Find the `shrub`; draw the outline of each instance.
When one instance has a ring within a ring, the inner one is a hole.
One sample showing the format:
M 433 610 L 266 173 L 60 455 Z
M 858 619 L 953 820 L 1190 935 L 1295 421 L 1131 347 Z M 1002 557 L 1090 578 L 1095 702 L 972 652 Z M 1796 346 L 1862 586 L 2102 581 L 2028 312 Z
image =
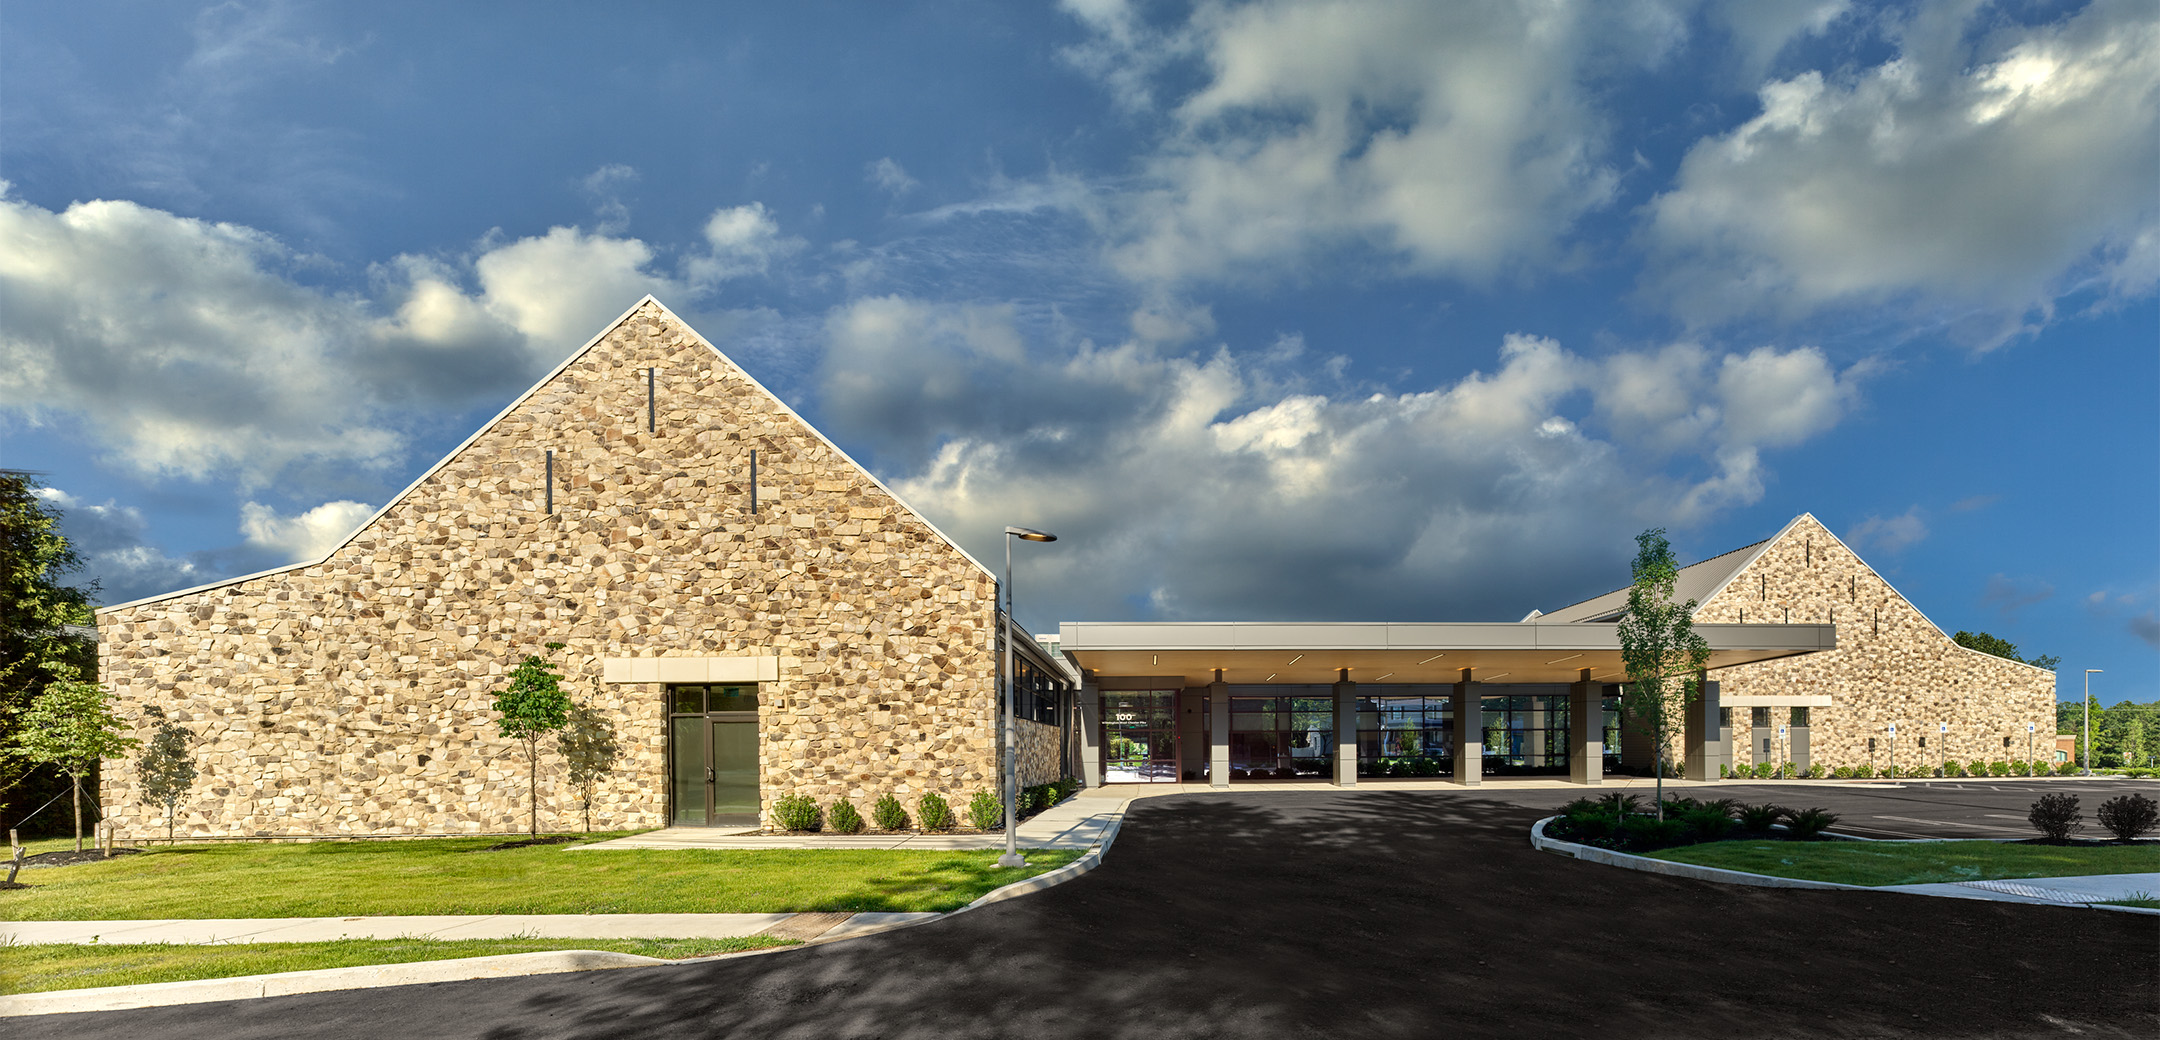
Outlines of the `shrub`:
M 1021 812 L 1023 816 L 1036 814 L 1055 804 L 1055 788 L 1051 785 L 1046 784 L 1027 787 L 1022 791 Z
M 1620 828 L 1623 841 L 1629 848 L 1642 851 L 1650 851 L 1682 844 L 1686 841 L 1689 827 L 1684 821 L 1676 819 L 1659 820 L 1652 816 L 1630 816 L 1623 821 Z
M 823 821 L 823 813 L 815 801 L 807 795 L 791 794 L 779 797 L 774 804 L 773 813 L 775 822 L 784 830 L 801 832 L 819 830 Z
M 1772 802 L 1753 805 L 1743 805 L 1738 808 L 1737 815 L 1740 825 L 1750 831 L 1766 831 L 1783 817 L 1785 810 Z
M 2006 761 L 1997 760 L 1987 764 L 1988 775 L 1996 777 L 2003 777 L 2011 775 L 2012 769 L 2012 764 Z
M 925 831 L 948 831 L 955 823 L 954 815 L 947 801 L 935 793 L 925 793 L 918 801 L 918 822 Z
M 1818 807 L 1804 810 L 1785 812 L 1785 819 L 1790 832 L 1795 837 L 1804 840 L 1814 839 L 1840 819 L 1839 815 Z
M 1825 768 L 1819 763 L 1811 763 L 1805 772 L 1804 777 L 1808 779 L 1823 779 L 1826 775 Z
M 2160 804 L 2136 792 L 2107 800 L 2099 808 L 2096 815 L 2100 823 L 2120 840 L 2130 841 L 2160 826 Z
M 1772 763 L 1765 762 L 1757 764 L 1753 767 L 1752 774 L 1755 779 L 1767 779 L 1771 777 L 1774 770 Z
M 1872 766 L 1867 764 L 1862 764 L 1854 767 L 1853 777 L 1859 779 L 1869 779 L 1873 778 L 1874 772 Z
M 1965 774 L 1974 777 L 1983 777 L 1989 775 L 1989 764 L 1982 760 L 1974 760 L 1966 764 Z
M 1677 818 L 1685 827 L 1687 840 L 1695 842 L 1712 842 L 1725 838 L 1736 825 L 1732 817 L 1720 809 L 1710 806 L 1699 806 L 1682 812 Z
M 906 811 L 898 799 L 889 793 L 882 796 L 872 805 L 872 818 L 879 829 L 887 831 L 898 831 L 906 828 L 909 821 Z
M 1617 817 L 1643 812 L 1644 807 L 1643 799 L 1637 795 L 1612 792 L 1598 798 L 1597 802 Z
M 2077 796 L 2068 794 L 2053 793 L 2042 796 L 2031 805 L 2027 819 L 2049 841 L 2067 841 L 2071 835 L 2083 827 Z
M 1720 779 L 1731 779 L 1731 769 L 1729 765 L 1720 763 L 1719 774 Z
M 1076 777 L 1066 777 L 1057 781 L 1058 800 L 1062 800 L 1074 794 L 1082 788 L 1082 781 Z
M 2062 776 L 2068 776 L 2075 775 L 2079 769 L 2079 764 L 2075 759 L 2071 759 L 2057 765 L 2054 771 L 2055 775 Z
M 1953 760 L 1945 762 L 1940 770 L 1940 775 L 1949 778 L 1963 777 L 1965 770 L 1961 764 Z
M 985 790 L 976 792 L 968 804 L 967 813 L 970 824 L 977 830 L 988 831 L 1001 828 L 1003 821 L 1003 807 L 999 798 L 990 791 Z
M 1838 766 L 1834 772 L 1834 777 L 1841 780 L 1852 779 L 1855 775 L 1854 767 L 1850 766 Z
M 827 822 L 830 829 L 838 833 L 851 835 L 859 833 L 864 829 L 865 823 L 860 813 L 849 801 L 843 799 L 835 802 L 827 815 Z

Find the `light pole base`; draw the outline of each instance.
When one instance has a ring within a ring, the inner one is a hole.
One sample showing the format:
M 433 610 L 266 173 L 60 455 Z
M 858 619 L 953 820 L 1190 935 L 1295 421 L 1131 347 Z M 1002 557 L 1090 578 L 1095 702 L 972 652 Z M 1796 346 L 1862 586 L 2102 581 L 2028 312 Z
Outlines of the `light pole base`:
M 1016 852 L 1007 852 L 1000 855 L 997 861 L 997 866 L 1001 868 L 1015 868 L 1027 866 L 1024 856 Z

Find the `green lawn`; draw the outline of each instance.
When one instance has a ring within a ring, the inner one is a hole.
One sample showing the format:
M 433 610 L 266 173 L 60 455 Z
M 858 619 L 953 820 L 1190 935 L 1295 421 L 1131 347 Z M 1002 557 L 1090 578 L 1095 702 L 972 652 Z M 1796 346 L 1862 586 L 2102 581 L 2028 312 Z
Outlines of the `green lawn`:
M 185 844 L 89 864 L 25 871 L 20 879 L 32 888 L 0 892 L 0 919 L 22 921 L 468 914 L 680 913 L 828 911 L 945 911 L 959 908 L 995 888 L 1060 867 L 1081 855 L 1071 851 L 1030 851 L 1028 868 L 999 869 L 994 851 L 864 850 L 671 850 L 573 851 L 562 845 L 483 851 L 503 837 L 387 841 Z
M 751 936 L 719 939 L 652 939 L 620 940 L 523 938 L 490 940 L 352 939 L 310 943 L 284 943 L 196 945 L 160 944 L 108 945 L 51 944 L 0 948 L 0 993 L 18 993 L 216 978 L 363 965 L 376 965 L 556 950 L 597 950 L 675 959 L 795 944 L 793 940 Z
M 2022 845 L 1980 841 L 1909 843 L 1875 842 L 1803 842 L 1737 840 L 1687 846 L 1648 854 L 1650 858 L 1775 876 L 1871 886 L 2160 871 L 2160 844 L 2072 846 Z

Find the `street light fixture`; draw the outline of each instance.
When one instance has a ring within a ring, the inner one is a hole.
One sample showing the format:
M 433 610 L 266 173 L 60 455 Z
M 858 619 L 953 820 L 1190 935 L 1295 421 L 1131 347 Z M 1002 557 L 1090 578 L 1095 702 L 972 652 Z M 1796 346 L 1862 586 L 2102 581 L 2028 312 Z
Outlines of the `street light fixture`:
M 1004 811 L 1005 851 L 997 861 L 1001 868 L 1025 867 L 1025 859 L 1017 853 L 1016 805 L 1017 751 L 1015 736 L 1015 693 L 1016 677 L 1013 640 L 1012 538 L 1038 542 L 1054 542 L 1057 536 L 1047 532 L 1008 525 L 1004 530 L 1006 537 L 1006 567 L 1002 588 L 1004 603 L 1003 633 L 1004 759 L 1003 805 Z
M 2083 716 L 2084 740 L 2084 775 L 2091 776 L 2091 753 L 2090 714 L 2090 674 L 2103 673 L 2103 669 L 2089 668 L 2084 670 L 2084 693 Z

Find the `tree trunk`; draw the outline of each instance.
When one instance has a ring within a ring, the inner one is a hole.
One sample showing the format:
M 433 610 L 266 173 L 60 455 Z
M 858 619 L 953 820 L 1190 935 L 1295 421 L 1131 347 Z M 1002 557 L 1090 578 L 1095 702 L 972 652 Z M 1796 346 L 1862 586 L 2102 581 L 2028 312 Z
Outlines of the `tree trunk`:
M 1654 756 L 1653 766 L 1655 774 L 1654 797 L 1656 808 L 1656 819 L 1661 822 L 1664 820 L 1664 808 L 1662 794 L 1662 783 L 1667 751 L 1667 743 L 1665 739 L 1665 712 L 1661 695 L 1656 730 L 1656 752 Z
M 80 777 L 75 774 L 70 773 L 73 806 L 75 849 L 77 853 L 83 852 L 83 847 Z
M 174 835 L 174 829 L 175 805 L 168 804 L 168 846 L 175 844 Z
M 529 809 L 530 833 L 532 837 L 537 837 L 537 741 L 529 738 L 528 743 L 529 771 Z

